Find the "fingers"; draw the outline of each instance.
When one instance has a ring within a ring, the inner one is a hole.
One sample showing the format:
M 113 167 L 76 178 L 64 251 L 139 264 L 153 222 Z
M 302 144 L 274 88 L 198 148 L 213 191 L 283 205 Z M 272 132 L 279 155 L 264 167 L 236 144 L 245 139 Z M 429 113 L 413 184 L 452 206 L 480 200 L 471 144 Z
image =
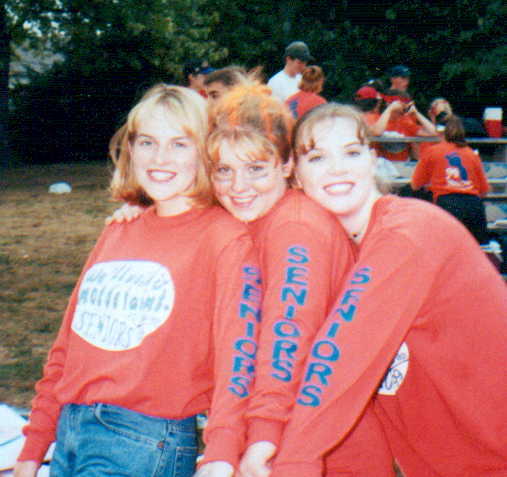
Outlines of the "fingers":
M 240 463 L 239 472 L 240 477 L 269 477 L 271 470 L 270 462 L 276 452 L 276 446 L 270 442 L 264 441 L 253 443 L 246 451 Z
M 111 216 L 107 217 L 105 220 L 106 225 L 109 225 L 113 223 L 117 223 L 130 222 L 140 216 L 144 210 L 142 207 L 134 205 L 127 204 L 123 204 L 120 208 L 116 209 Z

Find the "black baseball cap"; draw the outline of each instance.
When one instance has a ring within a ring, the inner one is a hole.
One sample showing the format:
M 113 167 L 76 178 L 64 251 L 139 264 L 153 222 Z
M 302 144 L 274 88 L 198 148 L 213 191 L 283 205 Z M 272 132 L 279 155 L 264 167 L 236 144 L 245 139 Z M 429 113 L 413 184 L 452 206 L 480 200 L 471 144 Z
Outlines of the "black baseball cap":
M 398 65 L 389 69 L 387 73 L 390 78 L 397 77 L 408 77 L 412 74 L 411 73 L 409 68 L 403 65 Z
M 285 57 L 289 56 L 289 57 L 297 59 L 306 62 L 314 61 L 314 59 L 311 55 L 307 44 L 301 41 L 296 41 L 289 44 L 286 48 L 285 53 Z

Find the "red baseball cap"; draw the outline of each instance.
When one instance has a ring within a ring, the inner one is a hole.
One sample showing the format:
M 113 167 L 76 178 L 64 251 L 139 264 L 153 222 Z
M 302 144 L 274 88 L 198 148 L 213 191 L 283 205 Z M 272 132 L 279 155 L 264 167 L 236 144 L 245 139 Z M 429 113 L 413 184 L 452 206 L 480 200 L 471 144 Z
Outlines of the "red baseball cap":
M 368 99 L 381 99 L 381 96 L 379 92 L 374 88 L 370 86 L 364 86 L 355 92 L 355 97 L 357 100 Z

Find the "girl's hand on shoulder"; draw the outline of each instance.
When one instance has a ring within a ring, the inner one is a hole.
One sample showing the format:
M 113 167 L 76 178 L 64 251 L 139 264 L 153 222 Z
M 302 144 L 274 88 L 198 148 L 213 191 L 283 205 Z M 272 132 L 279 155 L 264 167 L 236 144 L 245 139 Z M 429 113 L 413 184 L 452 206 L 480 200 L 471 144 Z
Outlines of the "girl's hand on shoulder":
M 232 477 L 234 473 L 234 469 L 232 465 L 227 462 L 223 461 L 215 461 L 203 465 L 194 475 L 194 477 Z
M 32 461 L 20 461 L 22 462 L 17 462 L 14 468 L 14 477 L 35 477 L 40 466 L 38 462 Z
M 145 210 L 145 208 L 137 205 L 132 205 L 125 203 L 119 208 L 115 210 L 111 216 L 107 217 L 105 221 L 106 225 L 114 223 L 130 222 L 131 221 L 138 218 Z
M 270 462 L 276 452 L 277 448 L 273 443 L 266 441 L 259 441 L 249 446 L 242 458 L 239 467 L 239 477 L 269 477 L 271 470 Z

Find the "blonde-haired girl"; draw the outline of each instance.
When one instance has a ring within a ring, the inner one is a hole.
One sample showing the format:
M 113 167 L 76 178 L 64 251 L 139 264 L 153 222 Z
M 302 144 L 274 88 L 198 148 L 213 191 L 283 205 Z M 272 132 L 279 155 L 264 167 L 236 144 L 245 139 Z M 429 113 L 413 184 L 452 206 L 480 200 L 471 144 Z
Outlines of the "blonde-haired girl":
M 206 103 L 198 94 L 186 88 L 160 84 L 149 90 L 131 111 L 126 122 L 111 141 L 110 149 L 115 168 L 112 184 L 113 196 L 134 204 L 152 204 L 139 220 L 107 226 L 89 257 L 70 300 L 58 337 L 51 349 L 42 380 L 38 382 L 30 420 L 25 430 L 27 439 L 15 470 L 16 477 L 34 476 L 51 441 L 56 438 L 56 448 L 51 464 L 51 475 L 60 477 L 101 475 L 190 477 L 194 472 L 197 453 L 195 415 L 210 408 L 203 468 L 211 477 L 234 467 L 244 444 L 242 418 L 253 374 L 260 295 L 260 281 L 251 239 L 243 226 L 220 208 L 210 206 L 212 199 L 203 152 L 207 126 Z

